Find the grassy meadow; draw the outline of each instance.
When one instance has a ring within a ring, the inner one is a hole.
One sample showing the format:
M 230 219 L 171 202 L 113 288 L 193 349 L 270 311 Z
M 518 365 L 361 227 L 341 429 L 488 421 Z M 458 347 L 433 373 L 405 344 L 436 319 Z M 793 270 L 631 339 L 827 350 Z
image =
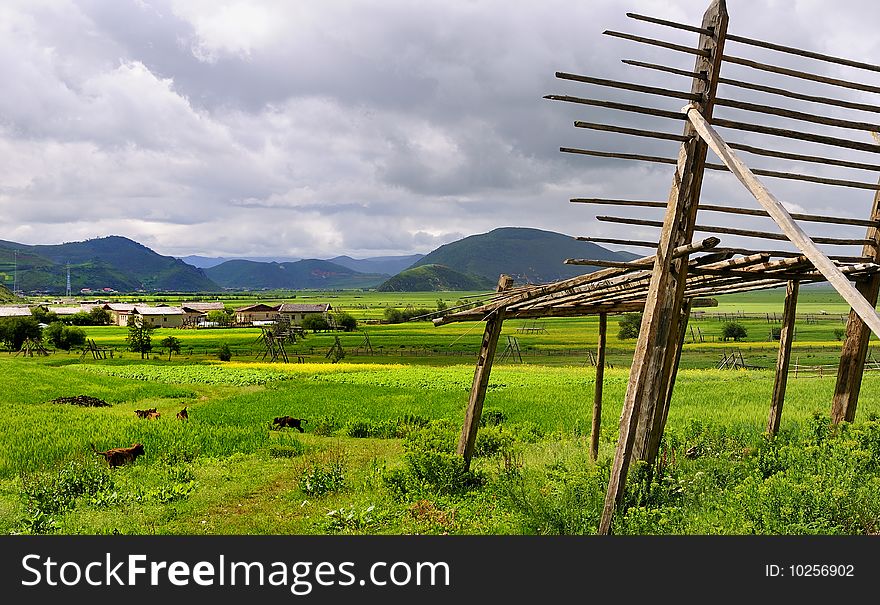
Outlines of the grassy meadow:
M 4 533 L 245 534 L 420 533 L 554 534 L 595 532 L 606 485 L 634 342 L 616 339 L 616 317 L 609 320 L 609 357 L 616 366 L 606 371 L 599 461 L 591 462 L 587 455 L 595 374 L 585 355 L 597 345 L 595 318 L 546 320 L 541 334 L 517 331 L 535 322 L 505 322 L 499 356 L 508 336 L 517 337 L 525 361 L 497 363 L 492 373 L 473 466 L 467 471 L 453 452 L 464 414 L 482 325 L 464 324 L 436 327 L 426 322 L 366 326 L 375 354 L 363 354 L 363 333 L 339 333 L 347 357 L 334 365 L 324 355 L 337 334 L 311 334 L 289 347 L 291 354 L 302 354 L 307 363 L 271 364 L 258 360 L 257 329 L 157 330 L 154 343 L 171 334 L 183 340 L 182 353 L 169 358 L 160 350 L 148 360 L 124 350 L 125 328 L 86 327 L 98 345 L 115 347 L 113 358 L 98 361 L 75 352 L 30 358 L 0 352 L 0 530 Z M 772 370 L 712 370 L 723 352 L 737 348 L 751 364 L 771 367 L 777 343 L 768 338 L 769 320 L 750 316 L 739 319 L 749 330 L 744 342 L 718 341 L 725 318 L 693 319 L 704 339 L 686 342 L 660 461 L 651 474 L 639 466 L 632 469 L 627 500 L 613 526 L 618 534 L 878 533 L 880 525 L 880 374 L 865 375 L 856 423 L 832 430 L 827 423 L 835 377 L 790 377 L 781 434 L 771 442 L 763 436 L 773 384 Z M 795 350 L 802 363 L 833 363 L 840 350 L 833 330 L 842 324 L 834 314 L 846 311 L 821 291 L 805 290 Z M 722 301 L 707 313 L 779 313 L 782 292 Z M 348 303 L 365 299 L 359 318 L 380 317 L 386 304 L 411 304 L 403 294 L 346 293 Z M 137 443 L 143 443 L 146 454 L 131 465 L 112 470 L 93 451 Z M 273 417 L 287 415 L 306 419 L 305 433 L 269 428 Z M 94 408 L 52 403 L 56 397 L 97 396 L 111 406 Z M 225 342 L 234 350 L 232 362 L 218 362 L 214 351 Z M 156 420 L 138 419 L 133 410 L 156 407 L 162 416 Z M 186 405 L 190 418 L 185 423 L 174 416 Z M 436 304 L 436 294 L 423 298 L 423 305 Z

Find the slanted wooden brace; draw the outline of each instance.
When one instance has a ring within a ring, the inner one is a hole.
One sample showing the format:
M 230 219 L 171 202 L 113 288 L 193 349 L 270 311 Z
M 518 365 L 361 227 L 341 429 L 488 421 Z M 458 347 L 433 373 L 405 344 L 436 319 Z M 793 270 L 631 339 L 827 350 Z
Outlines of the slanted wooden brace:
M 620 432 L 598 533 L 609 534 L 614 513 L 623 496 L 627 474 L 633 454 L 651 464 L 659 446 L 659 436 L 652 438 L 655 425 L 662 431 L 665 403 L 680 340 L 678 327 L 687 273 L 687 257 L 671 261 L 671 254 L 675 247 L 689 243 L 693 236 L 707 151 L 707 146 L 688 122 L 683 132 L 688 141 L 681 143 L 677 167 L 669 197 L 650 285 L 620 421 Z M 711 116 L 721 64 L 725 37 L 729 18 L 724 0 L 713 0 L 703 18 L 701 28 L 712 33 L 700 34 L 698 55 L 694 72 L 700 76 L 693 78 L 692 91 L 703 100 L 694 103 L 704 115 Z

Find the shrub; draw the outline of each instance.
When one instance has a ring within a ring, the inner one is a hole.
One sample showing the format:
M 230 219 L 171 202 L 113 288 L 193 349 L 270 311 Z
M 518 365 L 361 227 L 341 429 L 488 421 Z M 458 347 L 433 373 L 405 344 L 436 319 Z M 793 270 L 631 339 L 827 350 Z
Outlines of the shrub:
M 311 497 L 319 497 L 343 489 L 345 485 L 345 467 L 343 459 L 340 457 L 331 460 L 327 463 L 314 465 L 304 472 L 300 479 L 300 488 L 303 493 Z
M 73 347 L 85 345 L 86 339 L 86 332 L 80 328 L 75 326 L 67 326 L 57 321 L 48 326 L 44 331 L 44 336 L 45 340 L 56 348 L 69 351 Z
M 330 326 L 326 319 L 321 314 L 309 314 L 304 316 L 301 325 L 304 330 L 312 330 L 313 332 L 329 330 Z
M 339 312 L 334 315 L 334 320 L 337 326 L 347 332 L 351 332 L 357 329 L 358 323 L 356 318 L 348 313 L 344 312 Z
M 836 340 L 841 341 L 844 337 L 846 333 L 846 330 L 842 328 L 835 328 L 833 333 L 836 339 Z
M 230 361 L 232 356 L 231 349 L 227 343 L 222 343 L 218 350 L 218 359 L 222 361 Z
M 726 322 L 722 328 L 722 336 L 724 340 L 730 340 L 739 341 L 747 337 L 747 330 L 742 324 L 735 322 Z
M 15 351 L 20 350 L 25 340 L 30 339 L 39 341 L 42 337 L 42 331 L 37 320 L 32 317 L 11 317 L 0 319 L 0 340 L 8 347 Z
M 172 357 L 172 353 L 180 353 L 182 343 L 179 339 L 173 336 L 169 336 L 160 341 L 160 346 L 168 350 L 169 358 L 169 362 Z
M 387 323 L 395 324 L 400 323 L 404 321 L 403 313 L 398 309 L 389 307 L 384 310 L 384 316 Z
M 629 339 L 638 338 L 640 331 L 642 320 L 642 313 L 627 313 L 622 315 L 619 324 L 618 339 L 624 340 Z
M 770 331 L 770 335 L 772 340 L 777 340 L 777 341 L 781 339 L 781 335 L 782 329 L 779 327 L 772 327 Z

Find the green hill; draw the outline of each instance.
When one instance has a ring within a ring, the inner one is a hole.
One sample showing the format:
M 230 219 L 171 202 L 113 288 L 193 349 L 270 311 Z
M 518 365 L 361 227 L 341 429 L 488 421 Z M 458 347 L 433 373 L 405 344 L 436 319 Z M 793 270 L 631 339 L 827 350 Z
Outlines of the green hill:
M 83 288 L 99 289 L 110 288 L 120 291 L 150 290 L 197 291 L 217 290 L 218 286 L 201 271 L 176 258 L 160 255 L 145 246 L 124 237 L 111 236 L 89 240 L 52 245 L 27 245 L 0 240 L 0 282 L 8 287 L 12 285 L 16 250 L 17 252 L 18 289 L 26 292 L 37 291 L 60 293 L 66 290 L 66 267 L 69 262 L 72 288 L 76 293 Z
M 242 260 L 232 260 L 204 270 L 211 279 L 224 288 L 241 289 L 335 289 L 370 288 L 382 283 L 388 276 L 384 274 L 362 273 L 328 261 L 312 259 L 306 259 L 295 262 L 261 262 Z
M 4 303 L 2 304 L 17 302 L 19 299 L 8 289 L 0 284 L 0 303 Z
M 566 258 L 584 258 L 604 260 L 630 260 L 635 256 L 624 252 L 613 252 L 593 243 L 579 241 L 570 236 L 538 229 L 505 227 L 496 229 L 488 233 L 471 236 L 439 247 L 415 263 L 411 268 L 429 265 L 442 265 L 458 272 L 483 277 L 494 285 L 502 273 L 510 275 L 519 283 L 543 283 L 572 277 L 593 271 L 594 267 L 562 264 Z
M 422 292 L 426 291 L 487 290 L 492 289 L 496 283 L 491 280 L 475 275 L 467 275 L 442 265 L 432 264 L 407 269 L 389 279 L 379 286 L 376 290 L 384 292 Z

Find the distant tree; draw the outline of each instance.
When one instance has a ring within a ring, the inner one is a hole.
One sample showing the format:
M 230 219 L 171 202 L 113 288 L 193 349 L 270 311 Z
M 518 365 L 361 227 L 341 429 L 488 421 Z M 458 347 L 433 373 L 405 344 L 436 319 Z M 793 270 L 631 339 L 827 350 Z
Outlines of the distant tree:
M 304 317 L 301 324 L 304 330 L 311 330 L 314 332 L 326 330 L 330 330 L 330 326 L 326 319 L 321 315 L 316 313 L 314 314 L 309 314 Z
M 112 320 L 108 311 L 100 307 L 94 307 L 89 312 L 89 316 L 91 321 L 90 325 L 98 326 L 109 325 Z
M 177 338 L 173 336 L 169 336 L 160 341 L 160 346 L 168 350 L 169 358 L 169 362 L 172 357 L 172 353 L 180 353 L 181 349 L 181 341 Z
M 9 317 L 0 320 L 0 340 L 8 347 L 15 351 L 19 351 L 26 339 L 39 340 L 42 338 L 42 331 L 37 320 L 32 317 Z
M 336 325 L 344 330 L 344 331 L 349 332 L 356 330 L 358 325 L 358 322 L 356 318 L 347 312 L 337 312 L 334 316 L 334 318 Z
M 835 328 L 834 330 L 834 334 L 835 338 L 839 341 L 843 339 L 846 333 L 846 330 L 842 328 Z
M 230 361 L 232 356 L 231 350 L 228 344 L 224 343 L 218 348 L 218 356 L 219 360 L 224 361 Z
M 435 312 L 426 308 L 410 308 L 402 312 L 403 321 L 410 321 L 416 318 L 420 321 L 426 321 L 430 320 L 430 315 Z
M 69 351 L 71 348 L 84 345 L 87 337 L 86 333 L 82 328 L 75 326 L 67 326 L 59 321 L 55 321 L 48 326 L 43 332 L 45 340 L 56 348 Z
M 735 341 L 739 341 L 747 337 L 747 330 L 742 324 L 735 322 L 728 322 L 723 325 L 722 330 L 722 336 L 725 341 L 731 339 Z
M 50 324 L 59 320 L 57 316 L 54 312 L 46 310 L 43 306 L 37 306 L 30 309 L 32 314 L 38 323 Z
M 436 305 L 437 311 L 443 311 L 447 309 L 448 307 L 447 303 L 442 299 L 438 299 Z
M 127 321 L 128 333 L 126 340 L 129 346 L 129 350 L 140 353 L 142 360 L 152 349 L 152 345 L 151 338 L 154 327 L 143 322 L 138 316 L 130 315 Z
M 206 317 L 206 321 L 222 326 L 228 326 L 231 322 L 231 316 L 226 311 L 216 310 L 212 310 L 207 313 Z
M 642 313 L 627 313 L 622 315 L 619 324 L 618 339 L 624 340 L 638 338 L 640 331 L 642 320 Z
M 395 324 L 400 323 L 404 321 L 403 313 L 398 309 L 391 307 L 387 307 L 384 312 L 384 316 L 387 323 Z
M 84 311 L 80 311 L 67 317 L 66 322 L 72 325 L 81 326 L 85 326 L 92 325 L 92 319 L 88 312 Z

